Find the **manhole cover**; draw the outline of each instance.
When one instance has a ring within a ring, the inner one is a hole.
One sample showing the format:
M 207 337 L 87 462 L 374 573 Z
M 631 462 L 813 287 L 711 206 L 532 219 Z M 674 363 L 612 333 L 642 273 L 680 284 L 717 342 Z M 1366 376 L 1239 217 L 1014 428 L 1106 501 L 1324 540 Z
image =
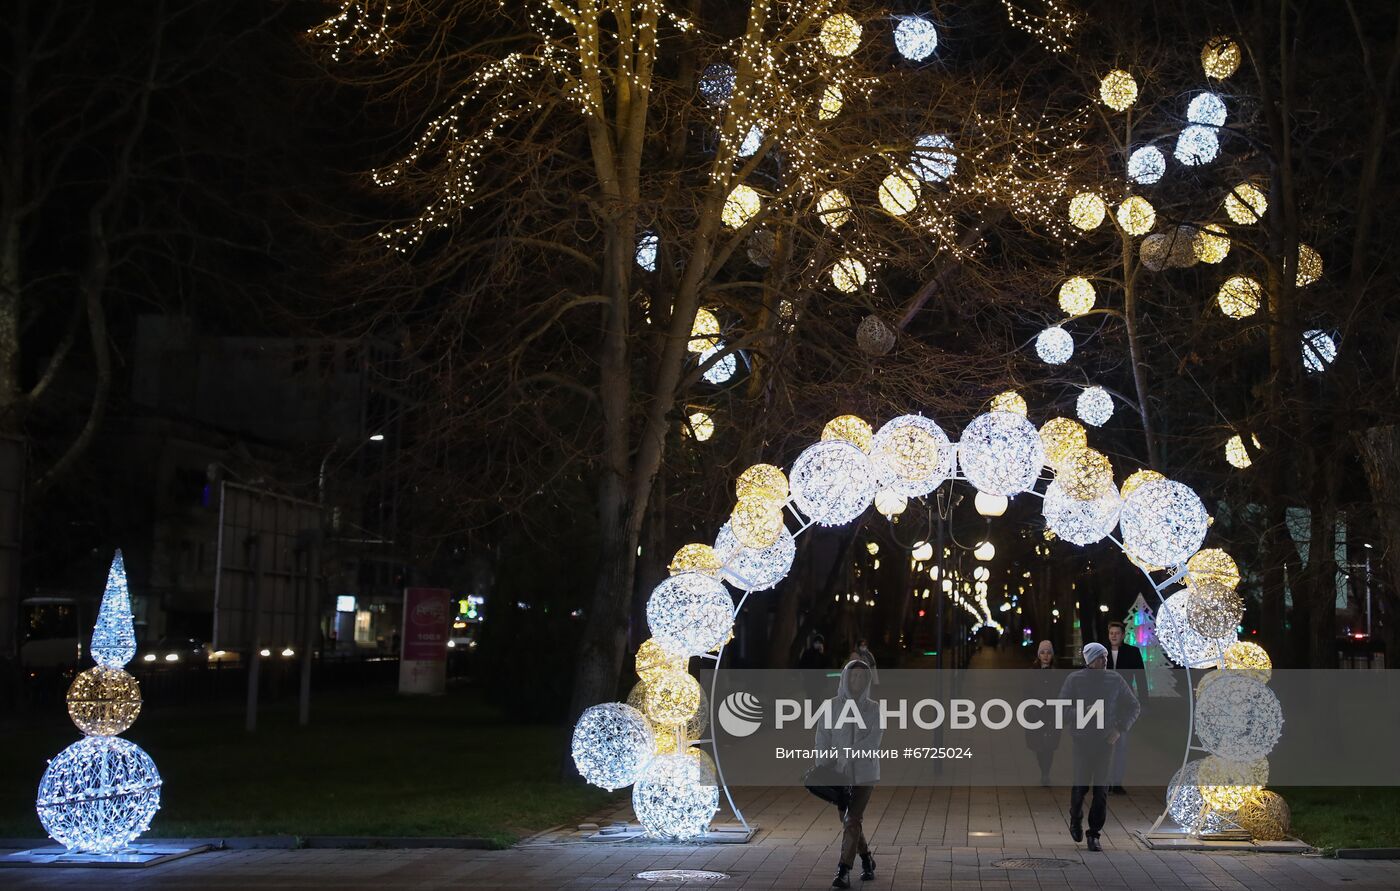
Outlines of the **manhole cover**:
M 1054 858 L 1008 858 L 993 862 L 991 866 L 996 868 L 1018 870 L 1064 869 L 1075 865 L 1079 865 L 1080 861 Z
M 659 882 L 714 882 L 730 878 L 726 873 L 702 870 L 676 869 L 647 870 L 636 874 L 635 878 L 648 881 Z

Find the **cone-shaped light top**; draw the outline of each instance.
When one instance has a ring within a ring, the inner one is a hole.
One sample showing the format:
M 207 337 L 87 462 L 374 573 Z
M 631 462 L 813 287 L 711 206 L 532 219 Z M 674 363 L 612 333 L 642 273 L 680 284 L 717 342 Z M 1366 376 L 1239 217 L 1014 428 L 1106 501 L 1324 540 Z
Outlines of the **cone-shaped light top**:
M 110 668 L 122 668 L 135 657 L 136 645 L 132 608 L 122 553 L 118 548 L 112 562 L 91 642 L 91 653 L 97 664 Z

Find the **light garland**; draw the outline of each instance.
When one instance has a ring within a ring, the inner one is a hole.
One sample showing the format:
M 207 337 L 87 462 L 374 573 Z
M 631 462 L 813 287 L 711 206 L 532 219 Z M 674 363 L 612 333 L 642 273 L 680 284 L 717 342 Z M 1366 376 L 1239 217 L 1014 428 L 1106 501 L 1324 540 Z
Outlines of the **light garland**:
M 796 545 L 793 536 L 781 523 L 778 539 L 768 547 L 754 548 L 744 546 L 735 535 L 729 523 L 725 523 L 718 534 L 714 546 L 725 562 L 722 571 L 722 578 L 735 588 L 745 591 L 760 591 L 772 588 L 789 573 L 795 555 Z
M 1229 438 L 1225 444 L 1224 450 L 1227 463 L 1238 469 L 1248 469 L 1252 464 L 1252 460 L 1241 436 L 1237 434 Z M 1255 438 L 1256 449 L 1259 443 Z
M 1321 278 L 1323 271 L 1323 263 L 1321 255 L 1309 245 L 1300 243 L 1298 247 L 1296 271 L 1296 287 L 1306 287 Z
M 753 232 L 746 241 L 746 254 L 750 262 L 761 268 L 768 268 L 771 264 L 776 246 L 776 240 L 773 232 L 766 229 L 758 229 Z
M 697 442 L 704 442 L 709 440 L 715 431 L 715 425 L 711 416 L 703 411 L 697 411 L 689 414 L 687 418 L 688 423 L 683 429 L 686 434 L 694 437 Z
M 831 189 L 821 194 L 818 199 L 816 207 L 818 216 L 822 223 L 834 231 L 847 224 L 852 219 L 851 203 L 849 198 L 839 189 Z
M 572 735 L 571 752 L 575 766 L 585 781 L 610 791 L 632 785 L 653 755 L 653 730 L 645 716 L 637 708 L 619 703 L 604 703 L 587 708 L 577 722 Z
M 702 655 L 723 643 L 732 629 L 733 602 L 723 583 L 699 572 L 686 572 L 666 578 L 654 589 L 647 602 L 646 613 L 651 635 L 658 645 L 675 654 Z
M 1200 548 L 1208 527 L 1208 517 L 1204 506 L 1195 492 L 1183 484 L 1168 480 L 1159 480 L 1143 484 L 1126 497 L 1120 521 L 1124 547 L 1140 559 L 1155 565 L 1170 566 L 1183 563 Z
M 952 475 L 955 449 L 946 434 L 936 422 L 919 415 L 903 415 L 888 421 L 874 436 L 871 449 L 872 461 L 881 484 L 905 497 L 921 497 L 930 493 Z
M 1102 224 L 1107 212 L 1107 208 L 1102 198 L 1096 194 L 1089 192 L 1080 192 L 1073 197 L 1070 203 L 1068 216 L 1070 224 L 1083 231 L 1092 231 Z
M 858 348 L 867 356 L 876 357 L 888 354 L 893 347 L 896 339 L 896 334 L 894 330 L 876 315 L 871 314 L 866 316 L 861 322 L 857 329 L 856 340 Z
M 1093 386 L 1083 389 L 1076 400 L 1076 413 L 1079 419 L 1086 423 L 1096 427 L 1100 427 L 1112 418 L 1114 407 L 1112 397 L 1106 389 L 1100 386 Z
M 1157 147 L 1148 145 L 1138 148 L 1130 155 L 1127 167 L 1128 178 L 1133 182 L 1144 185 L 1156 184 L 1166 172 L 1166 162 L 1163 153 Z
M 1217 294 L 1217 302 L 1222 312 L 1231 318 L 1238 319 L 1246 318 L 1258 311 L 1263 299 L 1263 289 L 1259 282 L 1247 276 L 1237 275 L 1229 278 L 1222 284 Z
M 1059 289 L 1058 300 L 1059 306 L 1067 315 L 1074 316 L 1083 315 L 1094 308 L 1096 301 L 1096 292 L 1091 282 L 1083 277 L 1075 276 L 1066 280 Z M 1101 221 L 1103 213 L 1102 208 L 1099 215 Z
M 737 360 L 734 352 L 729 352 L 721 357 L 705 371 L 702 377 L 706 382 L 717 386 L 726 383 L 733 377 L 737 370 Z M 700 353 L 698 360 L 699 364 L 703 365 L 725 349 L 723 343 L 718 343 L 713 347 L 709 348 Z
M 648 231 L 643 233 L 639 238 L 635 252 L 635 263 L 645 271 L 655 272 L 659 243 L 659 238 L 656 233 Z
M 709 104 L 718 106 L 727 105 L 733 94 L 738 74 L 733 67 L 724 63 L 712 63 L 704 69 L 699 80 L 699 91 L 702 98 Z
M 1116 218 L 1120 226 L 1127 234 L 1135 236 L 1143 235 L 1150 231 L 1155 224 L 1156 218 L 1155 210 L 1150 202 L 1140 196 L 1130 196 L 1121 203 L 1116 212 Z
M 844 105 L 844 95 L 842 89 L 834 84 L 828 84 L 824 88 L 818 103 L 818 121 L 830 121 L 838 117 Z
M 1048 364 L 1057 365 L 1065 363 L 1073 356 L 1074 348 L 1074 342 L 1072 336 L 1060 326 L 1051 326 L 1040 333 L 1036 338 L 1035 347 L 1036 352 L 1040 359 Z
M 958 461 L 967 480 L 979 491 L 1009 497 L 1031 490 L 1037 481 L 1044 462 L 1044 452 L 1039 432 L 1024 416 L 1004 411 L 994 411 L 976 417 L 964 431 L 957 448 Z
M 1227 194 L 1223 206 L 1228 217 L 1234 222 L 1241 225 L 1248 225 L 1260 221 L 1267 210 L 1268 204 L 1267 199 L 1263 192 L 1248 182 L 1238 184 Z
M 876 490 L 876 471 L 864 451 L 847 441 L 831 440 L 816 443 L 802 452 L 792 467 L 790 480 L 794 502 L 806 517 L 824 526 L 842 525 L 855 519 L 871 504 Z

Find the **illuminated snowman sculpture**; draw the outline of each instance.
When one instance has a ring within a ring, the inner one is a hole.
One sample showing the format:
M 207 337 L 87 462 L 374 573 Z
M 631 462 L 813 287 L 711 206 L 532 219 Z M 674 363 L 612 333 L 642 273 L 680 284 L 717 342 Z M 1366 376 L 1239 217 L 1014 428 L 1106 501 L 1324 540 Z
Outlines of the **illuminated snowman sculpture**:
M 111 855 L 126 848 L 147 829 L 160 804 L 161 779 L 151 757 L 136 744 L 116 736 L 132 724 L 142 708 L 139 684 L 124 668 L 136 651 L 131 602 L 121 550 L 113 558 L 91 643 L 91 654 L 97 665 L 76 676 L 66 696 L 69 716 L 86 737 L 74 743 L 50 761 L 40 782 L 36 803 L 37 814 L 49 835 L 72 852 Z

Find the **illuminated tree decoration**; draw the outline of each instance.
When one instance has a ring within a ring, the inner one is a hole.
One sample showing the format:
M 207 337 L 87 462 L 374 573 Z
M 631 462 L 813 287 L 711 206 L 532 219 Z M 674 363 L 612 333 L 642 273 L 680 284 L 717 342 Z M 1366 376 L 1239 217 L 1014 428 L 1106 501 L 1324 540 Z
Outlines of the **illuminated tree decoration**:
M 1080 420 L 1095 427 L 1099 427 L 1106 423 L 1112 416 L 1114 409 L 1112 398 L 1108 391 L 1100 386 L 1091 386 L 1081 391 L 1076 401 L 1076 414 Z
M 1310 329 L 1303 332 L 1301 342 L 1303 366 L 1308 373 L 1320 373 L 1334 362 L 1338 353 L 1337 345 L 1331 334 L 1321 329 Z
M 921 497 L 930 493 L 952 475 L 954 463 L 954 448 L 946 434 L 936 422 L 919 415 L 903 415 L 890 420 L 874 435 L 871 449 L 872 461 L 882 485 L 906 497 Z
M 1198 776 L 1202 796 L 1208 806 L 1218 811 L 1231 814 L 1239 810 L 1249 798 L 1259 793 L 1268 782 L 1269 768 L 1267 760 L 1262 758 L 1251 761 L 1230 761 L 1211 754 L 1201 760 Z
M 1092 310 L 1096 302 L 1096 293 L 1092 283 L 1085 278 L 1076 276 L 1068 279 L 1060 286 L 1058 300 L 1060 308 L 1067 314 L 1071 316 L 1077 316 L 1082 315 Z M 1103 215 L 1101 200 L 1100 221 Z
M 651 837 L 684 840 L 703 834 L 718 809 L 719 792 L 715 776 L 704 761 L 684 753 L 655 755 L 646 765 L 634 787 L 632 798 L 633 809 L 646 834 Z
M 716 577 L 722 566 L 722 559 L 709 545 L 694 543 L 683 545 L 676 553 L 668 566 L 669 574 L 674 575 L 683 572 L 693 571 Z
M 1234 634 L 1244 614 L 1244 603 L 1240 596 L 1232 589 L 1208 588 L 1192 588 L 1187 599 L 1187 622 L 1193 631 L 1208 639 L 1223 638 Z
M 823 24 L 819 36 L 819 40 L 824 50 L 830 55 L 836 57 L 847 57 L 854 53 L 858 47 L 862 32 L 862 27 L 853 17 L 845 13 L 838 13 L 827 18 Z
M 744 158 L 752 157 L 761 148 L 766 134 L 758 124 L 751 126 L 740 145 L 737 153 L 739 157 Z
M 844 104 L 844 97 L 841 88 L 834 84 L 828 84 L 824 88 L 818 104 L 818 120 L 823 121 L 834 120 L 840 113 Z
M 793 466 L 790 475 L 793 500 L 805 516 L 824 526 L 842 525 L 855 519 L 870 505 L 876 490 L 876 475 L 874 467 L 864 451 L 845 440 L 826 440 L 810 446 L 800 454 Z
M 1024 416 L 1004 411 L 994 411 L 976 417 L 964 431 L 957 450 L 959 463 L 967 480 L 978 490 L 990 494 L 1011 497 L 1034 488 L 1044 461 L 1044 451 L 1039 432 Z
M 663 672 L 675 670 L 685 671 L 688 667 L 689 656 L 670 652 L 653 639 L 649 637 L 639 648 L 635 657 L 635 669 L 638 676 L 644 681 Z
M 692 325 L 690 337 L 687 343 L 687 350 L 696 353 L 704 353 L 719 346 L 720 324 L 716 316 L 709 309 L 699 308 L 696 312 Z
M 741 473 L 736 481 L 736 496 L 739 500 L 752 498 L 780 507 L 787 502 L 789 494 L 789 486 L 787 478 L 782 470 L 771 464 L 760 463 L 751 466 Z
M 704 69 L 699 81 L 699 91 L 703 99 L 710 105 L 725 105 L 730 101 L 736 84 L 736 70 L 726 63 L 713 63 Z
M 122 669 L 98 665 L 77 675 L 67 691 L 66 698 L 68 712 L 74 724 L 85 734 L 91 736 L 114 736 L 129 728 L 141 711 L 142 701 L 138 680 Z
M 844 415 L 834 418 L 825 425 L 821 434 L 821 441 L 846 441 L 856 446 L 866 453 L 870 452 L 873 436 L 873 430 L 868 422 L 854 415 Z
M 1155 272 L 1160 271 L 1168 266 L 1171 246 L 1167 235 L 1162 233 L 1154 233 L 1144 238 L 1139 246 L 1139 252 L 1142 265 Z
M 766 590 L 773 587 L 789 573 L 795 555 L 795 542 L 790 532 L 780 524 L 779 538 L 772 544 L 762 548 L 752 548 L 743 545 L 734 534 L 730 524 L 726 523 L 721 528 L 715 543 L 715 550 L 723 556 L 725 564 L 721 574 L 724 580 L 739 590 L 750 591 Z
M 1143 235 L 1150 231 L 1155 224 L 1156 218 L 1155 210 L 1150 202 L 1140 196 L 1131 196 L 1122 202 L 1116 212 L 1116 218 L 1120 226 L 1127 234 L 1135 236 Z
M 1131 181 L 1144 185 L 1156 184 L 1166 172 L 1166 162 L 1163 153 L 1157 147 L 1148 145 L 1138 148 L 1130 155 L 1127 167 L 1128 176 Z
M 1118 522 L 1121 508 L 1121 499 L 1111 482 L 1091 499 L 1083 500 L 1071 497 L 1065 491 L 1058 477 L 1050 483 L 1046 490 L 1043 506 L 1043 515 L 1047 529 L 1060 538 L 1080 546 L 1086 546 L 1100 541 L 1107 536 Z
M 51 759 L 40 781 L 36 803 L 37 814 L 47 834 L 70 851 L 94 854 L 113 854 L 126 848 L 132 841 L 146 831 L 160 804 L 161 778 L 150 756 L 136 744 L 116 736 L 92 735 L 75 742 Z
M 688 415 L 688 424 L 683 428 L 687 435 L 691 435 L 699 442 L 707 441 L 713 434 L 715 430 L 714 422 L 710 415 L 703 411 L 696 411 Z
M 1100 497 L 1105 490 L 1117 491 L 1113 483 L 1112 467 L 1108 458 L 1098 451 L 1088 448 L 1081 448 L 1072 452 L 1057 465 L 1056 479 L 1067 496 L 1082 501 L 1089 501 Z
M 586 781 L 609 791 L 634 784 L 653 754 L 653 730 L 645 716 L 637 708 L 619 703 L 605 703 L 590 707 L 581 715 L 573 731 L 571 750 L 575 766 Z
M 1276 745 L 1281 735 L 1283 719 L 1278 698 L 1266 685 L 1252 678 L 1232 673 L 1224 673 L 1202 691 L 1195 710 L 1195 731 L 1203 746 L 1211 753 L 1225 759 L 1236 761 L 1251 761 L 1265 757 Z
M 742 228 L 752 221 L 762 210 L 762 199 L 758 192 L 746 185 L 738 184 L 728 195 L 721 211 L 721 220 L 725 226 L 734 229 Z
M 768 268 L 771 264 L 775 248 L 775 236 L 770 230 L 760 229 L 753 232 L 746 241 L 746 253 L 750 262 L 761 268 Z
M 1035 344 L 1036 352 L 1040 359 L 1048 364 L 1057 365 L 1065 363 L 1072 357 L 1074 350 L 1074 342 L 1072 336 L 1060 326 L 1052 326 L 1042 331 L 1037 337 Z
M 1126 497 L 1120 521 L 1125 548 L 1142 560 L 1156 565 L 1171 566 L 1183 563 L 1200 548 L 1206 534 L 1208 519 L 1204 505 L 1194 491 L 1183 484 L 1168 480 L 1159 480 L 1143 484 Z
M 1231 318 L 1240 319 L 1246 318 L 1258 311 L 1263 299 L 1263 289 L 1259 282 L 1249 277 L 1236 275 L 1229 278 L 1222 284 L 1217 294 L 1217 302 L 1223 313 Z
M 1271 660 L 1264 648 L 1250 641 L 1236 641 L 1224 650 L 1222 669 L 1236 672 L 1265 684 L 1270 679 L 1272 666 Z
M 1138 86 L 1130 73 L 1121 69 L 1113 69 L 1101 81 L 1099 92 L 1100 97 L 1105 105 L 1116 111 L 1123 111 L 1135 104 L 1138 94 Z
M 639 236 L 635 254 L 635 260 L 638 266 L 649 272 L 655 272 L 659 242 L 659 237 L 656 233 L 648 231 Z
M 955 174 L 958 159 L 951 139 L 947 134 L 926 134 L 917 138 L 911 157 L 911 171 L 924 182 L 944 182 Z
M 1015 390 L 1007 390 L 998 394 L 991 399 L 989 406 L 990 411 L 1002 411 L 1014 413 L 1025 417 L 1028 413 L 1028 406 L 1025 399 Z
M 733 602 L 722 582 L 701 573 L 687 572 L 666 578 L 655 588 L 649 598 L 646 609 L 649 628 L 658 645 L 675 654 L 702 655 L 723 643 L 732 629 Z
M 877 316 L 872 314 L 865 317 L 857 328 L 856 341 L 861 352 L 869 356 L 876 357 L 888 354 L 894 345 L 896 337 L 895 331 L 881 319 Z
M 122 552 L 118 548 L 110 566 L 105 588 L 91 640 L 91 656 L 97 664 L 109 668 L 122 668 L 135 656 L 136 646 L 133 613 Z
M 1198 166 L 1209 163 L 1217 157 L 1219 150 L 1219 143 L 1215 128 L 1207 126 L 1193 124 L 1187 127 L 1179 134 L 1173 155 L 1181 164 L 1188 166 Z
M 1241 50 L 1237 43 L 1228 36 L 1216 36 L 1206 42 L 1201 53 L 1202 66 L 1207 77 L 1219 80 L 1227 78 L 1234 74 L 1241 62 Z
M 1226 551 L 1216 548 L 1201 549 L 1187 561 L 1185 581 L 1189 590 L 1194 593 L 1201 592 L 1211 595 L 1224 591 L 1234 592 L 1240 583 L 1241 577 L 1237 564 Z
M 1227 110 L 1224 102 L 1217 94 L 1208 91 L 1197 94 L 1188 105 L 1187 119 L 1190 123 L 1218 128 L 1224 125 L 1227 117 Z
M 881 205 L 891 215 L 902 216 L 914 210 L 917 206 L 920 186 L 917 178 L 907 170 L 896 170 L 884 178 L 878 191 L 878 198 Z
M 1207 806 L 1201 792 L 1198 774 L 1202 760 L 1189 763 L 1175 773 L 1169 785 L 1166 799 L 1169 815 L 1181 828 L 1192 834 L 1201 834 L 1217 832 L 1229 825 L 1226 816 Z
M 1225 197 L 1224 208 L 1227 215 L 1235 224 L 1248 225 L 1259 221 L 1267 210 L 1268 204 L 1265 194 L 1254 186 L 1246 182 L 1238 185 Z
M 935 51 L 938 41 L 937 30 L 933 23 L 920 16 L 900 16 L 894 34 L 895 44 L 900 55 L 911 61 L 921 61 L 927 58 Z
M 846 293 L 853 293 L 861 288 L 867 280 L 867 273 L 865 265 L 858 259 L 850 255 L 846 255 L 836 260 L 831 269 L 831 279 L 834 286 L 839 290 Z
M 781 504 L 754 497 L 745 497 L 738 500 L 730 518 L 729 523 L 736 537 L 745 547 L 756 548 L 768 548 L 777 542 L 785 529 Z
M 1259 790 L 1247 798 L 1235 814 L 1235 821 L 1256 840 L 1269 841 L 1287 840 L 1291 822 L 1291 813 L 1283 797 L 1269 790 Z
M 1131 474 L 1124 482 L 1120 489 L 1120 494 L 1125 500 L 1136 490 L 1146 483 L 1166 479 L 1166 477 L 1159 472 L 1147 469 L 1141 469 Z
M 1045 465 L 1056 469 L 1072 455 L 1087 447 L 1087 432 L 1083 426 L 1071 419 L 1060 417 L 1049 419 L 1040 429 L 1038 435 L 1042 444 Z
M 1218 224 L 1209 223 L 1199 229 L 1196 233 L 1193 242 L 1194 257 L 1205 263 L 1216 264 L 1222 262 L 1229 253 L 1231 246 L 1231 241 L 1223 227 Z
M 720 358 L 704 372 L 703 379 L 710 384 L 719 385 L 726 383 L 733 377 L 737 369 L 737 359 L 732 351 Z M 724 345 L 721 343 L 700 353 L 698 362 L 702 365 L 724 350 Z
M 836 188 L 822 193 L 817 202 L 817 213 L 822 222 L 830 229 L 836 230 L 847 224 L 852 219 L 851 204 L 850 199 L 841 191 Z
M 1238 469 L 1248 469 L 1252 464 L 1252 460 L 1241 436 L 1237 434 L 1228 439 L 1225 445 L 1225 455 L 1227 463 Z M 1257 438 L 1252 437 L 1256 448 L 1260 447 Z
M 1233 631 L 1218 638 L 1208 638 L 1201 635 L 1190 626 L 1188 619 L 1190 593 L 1186 590 L 1180 590 L 1167 598 L 1157 613 L 1155 630 L 1164 652 L 1175 664 L 1194 668 L 1217 667 L 1222 664 L 1223 652 L 1236 641 L 1236 635 Z
M 650 721 L 665 726 L 682 725 L 693 717 L 700 704 L 701 690 L 699 682 L 685 670 L 672 670 L 659 673 L 645 681 L 644 712 Z
M 1306 287 L 1321 278 L 1323 271 L 1323 263 L 1321 255 L 1309 245 L 1300 243 L 1298 249 L 1296 275 L 1296 283 L 1298 287 Z
M 907 507 L 908 499 L 903 495 L 890 489 L 881 489 L 875 494 L 874 503 L 877 512 L 889 518 L 902 514 Z

